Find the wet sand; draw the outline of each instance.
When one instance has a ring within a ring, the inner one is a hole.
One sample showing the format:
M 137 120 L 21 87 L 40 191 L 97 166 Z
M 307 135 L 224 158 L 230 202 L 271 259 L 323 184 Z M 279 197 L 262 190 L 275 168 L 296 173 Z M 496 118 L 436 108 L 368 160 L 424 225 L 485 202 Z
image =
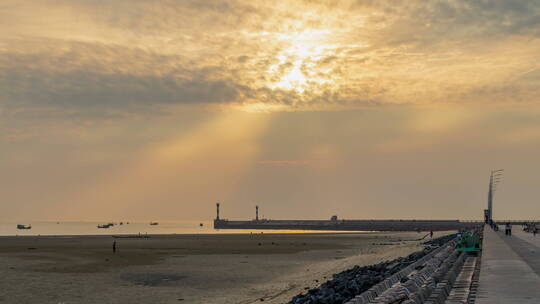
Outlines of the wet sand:
M 293 296 L 330 278 L 332 274 L 357 265 L 370 264 L 406 255 L 421 248 L 416 240 L 424 234 L 412 233 L 355 233 L 351 234 L 282 234 L 188 235 L 154 235 L 147 239 L 127 238 L 114 238 L 110 236 L 32 237 L 0 237 L 0 303 L 209 303 L 256 303 L 263 299 L 268 303 L 285 303 Z M 117 253 L 112 253 L 112 244 L 115 239 L 117 243 Z

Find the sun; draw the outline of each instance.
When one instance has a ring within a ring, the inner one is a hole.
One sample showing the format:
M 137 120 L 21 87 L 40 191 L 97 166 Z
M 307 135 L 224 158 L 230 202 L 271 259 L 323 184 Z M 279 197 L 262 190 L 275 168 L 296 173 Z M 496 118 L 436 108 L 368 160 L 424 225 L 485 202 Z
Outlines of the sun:
M 277 63 L 273 64 L 267 71 L 273 80 L 268 87 L 275 89 L 292 90 L 302 94 L 306 89 L 310 89 L 318 84 L 326 83 L 330 80 L 320 76 L 322 71 L 321 67 L 317 64 L 319 60 L 330 54 L 336 47 L 325 42 L 326 38 L 331 32 L 327 30 L 303 30 L 305 31 L 277 35 L 277 39 L 281 40 L 286 47 L 277 55 Z

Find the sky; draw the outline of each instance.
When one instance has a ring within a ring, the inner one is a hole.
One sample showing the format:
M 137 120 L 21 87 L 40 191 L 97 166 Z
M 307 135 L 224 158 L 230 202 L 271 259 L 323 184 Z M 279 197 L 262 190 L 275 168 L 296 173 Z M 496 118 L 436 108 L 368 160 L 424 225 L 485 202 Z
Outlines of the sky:
M 0 221 L 39 220 L 206 220 L 215 217 L 215 201 L 222 202 L 222 217 L 233 219 L 254 218 L 254 206 L 259 204 L 262 217 L 276 219 L 377 218 L 482 219 L 491 169 L 506 169 L 494 201 L 495 219 L 540 219 L 540 6 L 539 0 L 495 0 L 321 1 L 173 0 L 152 1 L 130 0 L 2 0 L 0 8 Z

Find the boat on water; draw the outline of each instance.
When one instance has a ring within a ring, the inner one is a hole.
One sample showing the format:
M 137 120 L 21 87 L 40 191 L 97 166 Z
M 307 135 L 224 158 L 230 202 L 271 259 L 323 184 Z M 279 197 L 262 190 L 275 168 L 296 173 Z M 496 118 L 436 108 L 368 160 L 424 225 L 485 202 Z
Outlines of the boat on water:
M 113 224 L 111 223 L 107 223 L 109 224 L 97 225 L 97 228 L 106 229 L 107 229 L 113 226 Z
M 32 227 L 31 225 L 17 224 L 17 229 L 25 230 L 26 229 L 31 229 Z
M 157 222 L 150 222 L 150 225 L 155 226 L 155 225 L 159 225 L 159 223 Z

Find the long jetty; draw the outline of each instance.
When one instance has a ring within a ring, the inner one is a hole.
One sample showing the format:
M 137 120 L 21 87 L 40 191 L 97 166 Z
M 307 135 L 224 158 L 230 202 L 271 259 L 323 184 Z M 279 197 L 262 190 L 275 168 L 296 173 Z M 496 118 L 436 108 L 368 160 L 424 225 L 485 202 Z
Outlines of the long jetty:
M 265 220 L 267 219 L 240 221 L 236 220 L 214 219 L 214 229 L 240 229 L 263 230 L 307 230 L 330 231 L 432 231 L 444 231 L 453 230 L 470 229 L 483 225 L 482 221 L 439 220 L 349 220 L 345 219 L 337 220 Z
M 255 220 L 229 220 L 220 218 L 220 203 L 216 203 L 216 217 L 214 221 L 214 229 L 239 229 L 262 230 L 306 230 L 329 231 L 445 231 L 452 230 L 473 229 L 482 226 L 484 222 L 478 221 L 442 220 L 402 219 L 338 219 L 337 216 L 332 216 L 330 220 L 272 220 L 259 218 L 259 207 L 256 206 Z

